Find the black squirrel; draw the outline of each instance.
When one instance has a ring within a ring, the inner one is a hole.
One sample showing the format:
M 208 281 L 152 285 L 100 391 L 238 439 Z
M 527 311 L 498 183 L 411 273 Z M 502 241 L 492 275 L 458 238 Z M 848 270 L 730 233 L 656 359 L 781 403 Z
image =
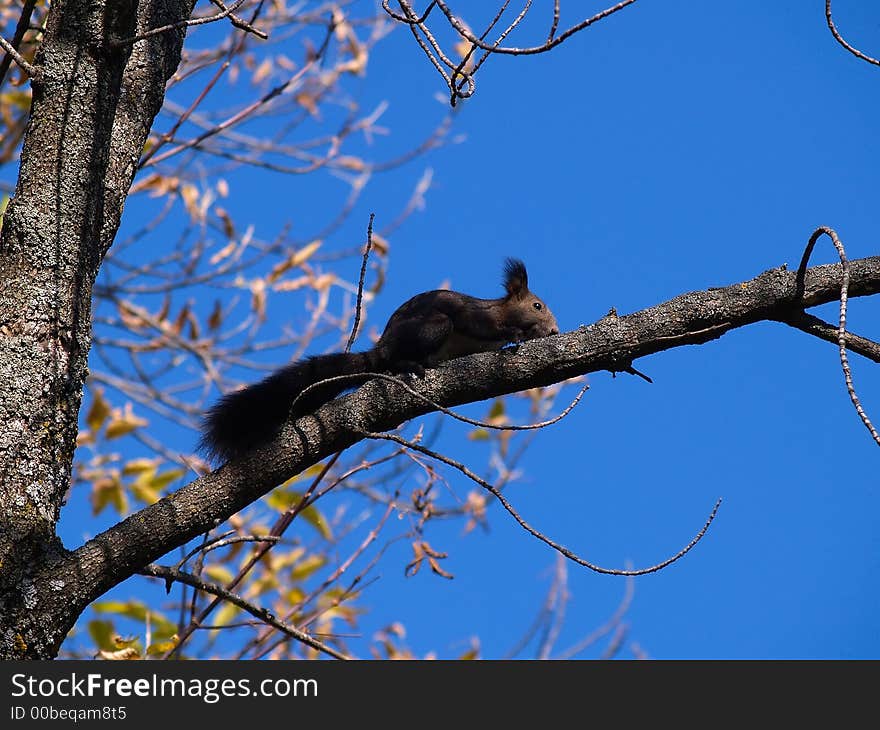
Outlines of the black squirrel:
M 510 258 L 505 262 L 503 283 L 507 293 L 499 299 L 482 299 L 449 290 L 435 290 L 418 294 L 403 304 L 393 313 L 375 347 L 363 352 L 320 355 L 286 365 L 260 382 L 223 396 L 204 416 L 200 449 L 215 459 L 229 460 L 271 440 L 288 418 L 294 418 L 313 411 L 346 390 L 367 381 L 369 377 L 345 379 L 314 388 L 296 400 L 306 388 L 328 378 L 374 372 L 414 373 L 421 376 L 426 368 L 456 357 L 499 349 L 509 344 L 559 333 L 556 319 L 545 303 L 529 290 L 526 266 L 522 261 Z

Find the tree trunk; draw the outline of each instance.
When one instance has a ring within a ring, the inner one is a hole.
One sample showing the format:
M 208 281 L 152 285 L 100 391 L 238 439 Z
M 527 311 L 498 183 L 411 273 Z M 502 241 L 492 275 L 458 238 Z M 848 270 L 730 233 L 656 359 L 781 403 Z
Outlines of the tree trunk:
M 127 193 L 150 128 L 164 98 L 165 82 L 178 66 L 186 28 L 172 30 L 135 43 L 113 43 L 153 28 L 189 18 L 195 0 L 53 0 L 42 45 L 35 61 L 31 115 L 24 142 L 16 191 L 7 208 L 0 233 L 0 581 L 0 658 L 52 658 L 90 595 L 74 574 L 47 580 L 47 569 L 67 555 L 54 530 L 70 480 L 79 409 L 91 340 L 91 296 L 98 268 L 116 233 Z

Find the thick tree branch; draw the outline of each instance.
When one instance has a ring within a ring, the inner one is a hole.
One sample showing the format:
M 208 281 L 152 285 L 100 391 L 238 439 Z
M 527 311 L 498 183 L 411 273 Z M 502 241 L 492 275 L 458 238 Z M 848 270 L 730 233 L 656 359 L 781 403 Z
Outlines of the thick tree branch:
M 635 359 L 679 346 L 705 343 L 731 330 L 760 321 L 787 319 L 792 311 L 837 300 L 840 291 L 841 266 L 827 265 L 807 269 L 802 299 L 795 301 L 796 276 L 784 267 L 767 271 L 754 279 L 722 288 L 688 293 L 651 308 L 624 317 L 608 316 L 587 327 L 513 348 L 458 359 L 426 373 L 424 380 L 412 380 L 413 387 L 430 399 L 448 405 L 458 405 L 532 387 L 545 386 L 578 375 L 604 370 L 621 372 Z M 363 432 L 379 432 L 433 410 L 424 400 L 389 382 L 378 379 L 286 426 L 274 442 L 201 478 L 124 520 L 66 556 L 51 571 L 73 577 L 79 585 L 78 597 L 85 604 L 153 560 L 226 519 L 295 474 L 359 440 Z M 880 256 L 851 262 L 850 297 L 880 293 Z

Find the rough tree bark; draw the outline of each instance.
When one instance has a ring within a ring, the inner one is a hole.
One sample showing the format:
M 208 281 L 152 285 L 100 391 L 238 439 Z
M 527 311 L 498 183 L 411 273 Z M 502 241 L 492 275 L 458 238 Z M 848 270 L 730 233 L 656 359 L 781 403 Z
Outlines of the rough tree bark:
M 195 0 L 53 0 L 43 42 L 35 62 L 31 115 L 24 143 L 16 192 L 6 211 L 0 236 L 0 517 L 0 658 L 52 657 L 76 618 L 67 581 L 61 576 L 43 585 L 46 568 L 66 555 L 55 534 L 55 526 L 70 479 L 80 403 L 91 338 L 90 320 L 92 288 L 99 266 L 116 233 L 128 189 L 150 129 L 163 101 L 165 82 L 179 64 L 185 29 L 167 32 L 133 44 L 113 44 L 145 30 L 189 18 Z
M 189 17 L 195 0 L 54 0 L 37 65 L 30 126 L 26 134 L 17 191 L 4 216 L 0 247 L 0 658 L 52 658 L 75 620 L 91 601 L 157 558 L 228 517 L 311 464 L 363 438 L 362 433 L 386 430 L 433 409 L 423 399 L 387 380 L 376 380 L 283 428 L 275 442 L 196 481 L 136 513 L 75 550 L 66 550 L 54 530 L 70 478 L 79 409 L 91 338 L 90 307 L 93 281 L 115 234 L 135 166 L 164 95 L 164 84 L 179 62 L 184 31 L 167 32 L 129 46 L 108 42 Z M 456 405 L 600 370 L 624 371 L 634 359 L 680 345 L 705 343 L 733 329 L 763 320 L 797 321 L 804 327 L 802 308 L 835 300 L 840 292 L 841 267 L 821 266 L 808 270 L 802 299 L 798 297 L 795 274 L 781 267 L 734 286 L 683 295 L 656 307 L 624 317 L 609 316 L 586 328 L 498 352 L 480 354 L 450 362 L 411 382 L 412 388 L 434 402 Z M 880 293 L 880 256 L 852 262 L 850 297 Z

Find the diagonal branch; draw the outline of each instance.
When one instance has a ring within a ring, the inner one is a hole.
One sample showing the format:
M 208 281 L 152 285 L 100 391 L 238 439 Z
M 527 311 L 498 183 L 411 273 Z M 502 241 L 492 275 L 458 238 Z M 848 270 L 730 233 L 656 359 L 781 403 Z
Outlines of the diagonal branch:
M 780 321 L 792 327 L 831 343 L 838 344 L 839 334 L 839 327 L 832 325 L 817 317 L 805 312 L 795 312 Z M 856 335 L 851 332 L 845 332 L 846 349 L 861 355 L 880 364 L 880 344 L 869 339 Z
M 36 0 L 25 0 L 16 27 L 12 41 L 8 43 L 4 38 L 0 37 L 0 43 L 7 52 L 0 63 L 0 87 L 2 87 L 10 65 L 13 59 L 31 77 L 35 76 L 36 69 L 24 59 L 18 51 L 29 28 L 32 14 L 36 4 Z
M 167 585 L 176 581 L 189 585 L 198 590 L 215 595 L 219 599 L 224 600 L 241 608 L 265 623 L 308 646 L 338 659 L 348 659 L 349 657 L 291 625 L 278 619 L 266 609 L 255 606 L 240 596 L 218 585 L 204 581 L 194 575 L 172 567 L 149 564 L 139 571 L 143 576 L 163 578 Z
M 391 433 L 372 433 L 366 432 L 362 434 L 365 438 L 389 440 L 442 462 L 456 469 L 494 496 L 525 531 L 543 542 L 569 560 L 590 570 L 602 574 L 633 577 L 657 572 L 677 561 L 690 551 L 703 538 L 714 519 L 721 504 L 721 499 L 718 499 L 703 527 L 689 543 L 674 555 L 656 564 L 640 569 L 619 569 L 607 568 L 588 561 L 562 545 L 557 543 L 533 527 L 522 518 L 498 488 L 481 478 L 461 463 L 435 451 Z
M 796 299 L 796 274 L 785 267 L 769 270 L 753 279 L 722 288 L 686 293 L 660 305 L 625 316 L 609 316 L 577 330 L 499 351 L 459 358 L 427 372 L 423 380 L 413 382 L 413 389 L 431 400 L 452 406 L 558 382 L 571 377 L 604 370 L 621 372 L 635 359 L 683 345 L 703 344 L 731 330 L 757 322 L 782 320 L 794 310 L 835 301 L 840 294 L 841 265 L 823 265 L 806 270 L 802 297 Z M 363 432 L 382 432 L 433 410 L 424 400 L 383 379 L 369 381 L 353 393 L 326 404 L 315 413 L 286 424 L 274 442 L 228 464 L 134 514 L 63 557 L 57 567 L 79 586 L 74 594 L 84 605 L 154 560 L 236 513 L 278 485 L 324 458 L 361 440 Z M 850 261 L 849 297 L 880 294 L 880 256 Z

